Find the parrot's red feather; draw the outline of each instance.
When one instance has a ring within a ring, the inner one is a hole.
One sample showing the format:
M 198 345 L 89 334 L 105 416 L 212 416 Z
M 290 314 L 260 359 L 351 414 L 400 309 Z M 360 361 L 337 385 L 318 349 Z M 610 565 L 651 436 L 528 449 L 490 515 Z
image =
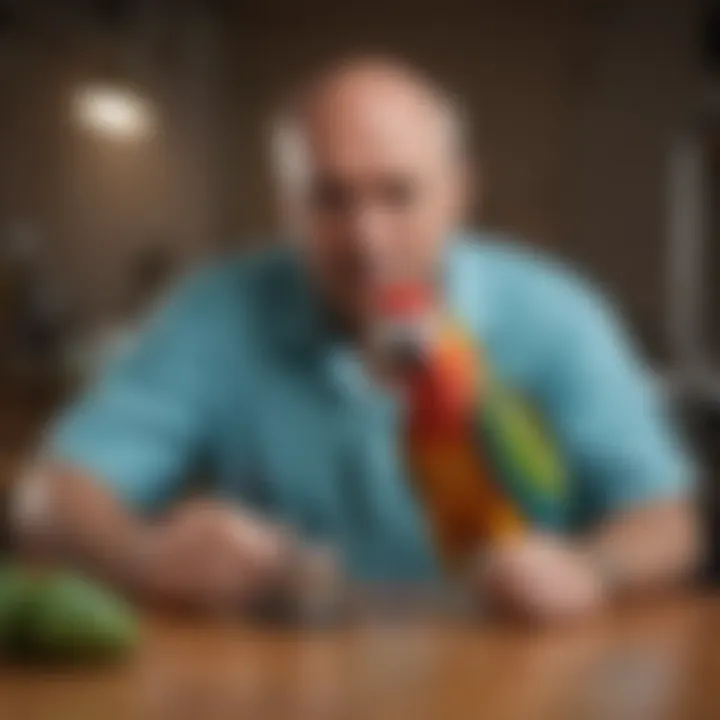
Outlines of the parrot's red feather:
M 411 319 L 425 315 L 432 311 L 435 303 L 434 292 L 426 284 L 395 284 L 385 287 L 378 291 L 376 308 L 379 314 L 386 319 Z
M 442 338 L 424 364 L 416 370 L 408 384 L 408 391 L 413 429 L 415 433 L 440 433 L 444 435 L 466 432 L 469 420 L 476 409 L 478 396 L 480 367 L 471 343 L 453 335 Z

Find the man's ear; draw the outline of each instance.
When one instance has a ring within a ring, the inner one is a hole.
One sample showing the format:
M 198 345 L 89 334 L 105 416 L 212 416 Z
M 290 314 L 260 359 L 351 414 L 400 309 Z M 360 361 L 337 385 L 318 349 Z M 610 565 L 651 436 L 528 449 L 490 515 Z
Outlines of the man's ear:
M 481 187 L 479 175 L 475 164 L 469 159 L 462 159 L 454 170 L 452 195 L 454 204 L 453 212 L 461 224 L 478 217 L 481 205 L 480 191 Z
M 462 210 L 464 218 L 476 219 L 481 216 L 484 203 L 484 186 L 482 174 L 477 164 L 472 159 L 468 158 L 463 163 L 461 170 L 462 178 L 461 178 L 463 198 L 463 203 Z

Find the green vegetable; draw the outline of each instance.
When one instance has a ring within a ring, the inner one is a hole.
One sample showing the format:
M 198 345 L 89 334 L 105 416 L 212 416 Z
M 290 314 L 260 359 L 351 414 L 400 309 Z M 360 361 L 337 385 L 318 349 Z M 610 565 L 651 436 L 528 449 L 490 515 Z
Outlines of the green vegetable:
M 66 573 L 53 573 L 33 576 L 25 570 L 15 568 L 0 576 L 0 598 L 6 598 L 4 613 L 0 602 L 0 626 L 4 617 L 6 626 L 4 636 L 6 653 L 31 661 L 45 661 L 60 660 L 71 661 L 111 659 L 123 655 L 136 645 L 138 637 L 138 623 L 132 610 L 121 600 L 103 588 L 85 579 Z
M 13 641 L 13 636 L 16 630 L 19 617 L 29 596 L 29 591 L 31 587 L 31 580 L 27 572 L 20 568 L 7 564 L 0 566 L 0 654 L 4 654 L 8 647 Z

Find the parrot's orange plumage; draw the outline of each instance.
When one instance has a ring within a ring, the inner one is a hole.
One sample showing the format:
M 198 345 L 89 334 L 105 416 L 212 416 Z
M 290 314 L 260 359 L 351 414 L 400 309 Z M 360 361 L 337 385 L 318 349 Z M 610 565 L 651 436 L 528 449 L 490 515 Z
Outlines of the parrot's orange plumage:
M 455 329 L 444 332 L 442 340 L 429 349 L 427 359 L 409 376 L 408 381 L 411 428 L 426 434 L 455 436 L 466 427 L 468 418 L 472 413 L 481 390 L 481 370 L 479 359 L 463 346 L 464 340 Z
M 483 395 L 490 380 L 486 364 L 471 337 L 462 327 L 438 316 L 438 304 L 434 292 L 426 286 L 410 285 L 395 285 L 384 288 L 378 294 L 378 316 L 384 324 L 396 332 L 404 373 L 407 404 L 407 447 L 409 464 L 418 492 L 435 534 L 441 555 L 449 566 L 455 566 L 473 552 L 481 542 L 516 534 L 523 529 L 523 519 L 509 498 L 503 493 L 493 477 L 489 458 L 479 443 L 478 422 L 482 412 Z M 433 330 L 430 341 L 425 333 L 429 325 Z
M 522 520 L 509 500 L 502 495 L 494 482 L 485 457 L 477 446 L 477 438 L 472 426 L 482 391 L 483 371 L 481 359 L 472 344 L 460 329 L 448 328 L 430 353 L 425 364 L 417 369 L 408 384 L 408 442 L 413 473 L 432 523 L 444 560 L 451 565 L 456 564 L 482 541 L 515 533 L 522 528 Z

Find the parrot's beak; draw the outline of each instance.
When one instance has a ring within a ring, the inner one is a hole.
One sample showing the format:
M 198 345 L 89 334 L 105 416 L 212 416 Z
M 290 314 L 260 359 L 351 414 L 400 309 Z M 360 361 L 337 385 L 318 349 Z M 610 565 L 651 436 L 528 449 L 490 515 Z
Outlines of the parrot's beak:
M 428 318 L 398 318 L 378 324 L 377 328 L 376 341 L 382 355 L 393 368 L 404 373 L 420 370 L 428 365 L 431 359 L 431 351 L 433 340 L 432 326 Z
M 375 338 L 376 346 L 392 367 L 403 372 L 419 370 L 429 362 L 434 333 L 433 310 L 433 295 L 425 286 L 395 285 L 383 289 L 378 298 Z
M 408 340 L 402 340 L 394 345 L 390 350 L 390 360 L 393 366 L 399 369 L 415 371 L 423 367 L 426 363 L 427 353 L 424 347 L 413 339 Z

